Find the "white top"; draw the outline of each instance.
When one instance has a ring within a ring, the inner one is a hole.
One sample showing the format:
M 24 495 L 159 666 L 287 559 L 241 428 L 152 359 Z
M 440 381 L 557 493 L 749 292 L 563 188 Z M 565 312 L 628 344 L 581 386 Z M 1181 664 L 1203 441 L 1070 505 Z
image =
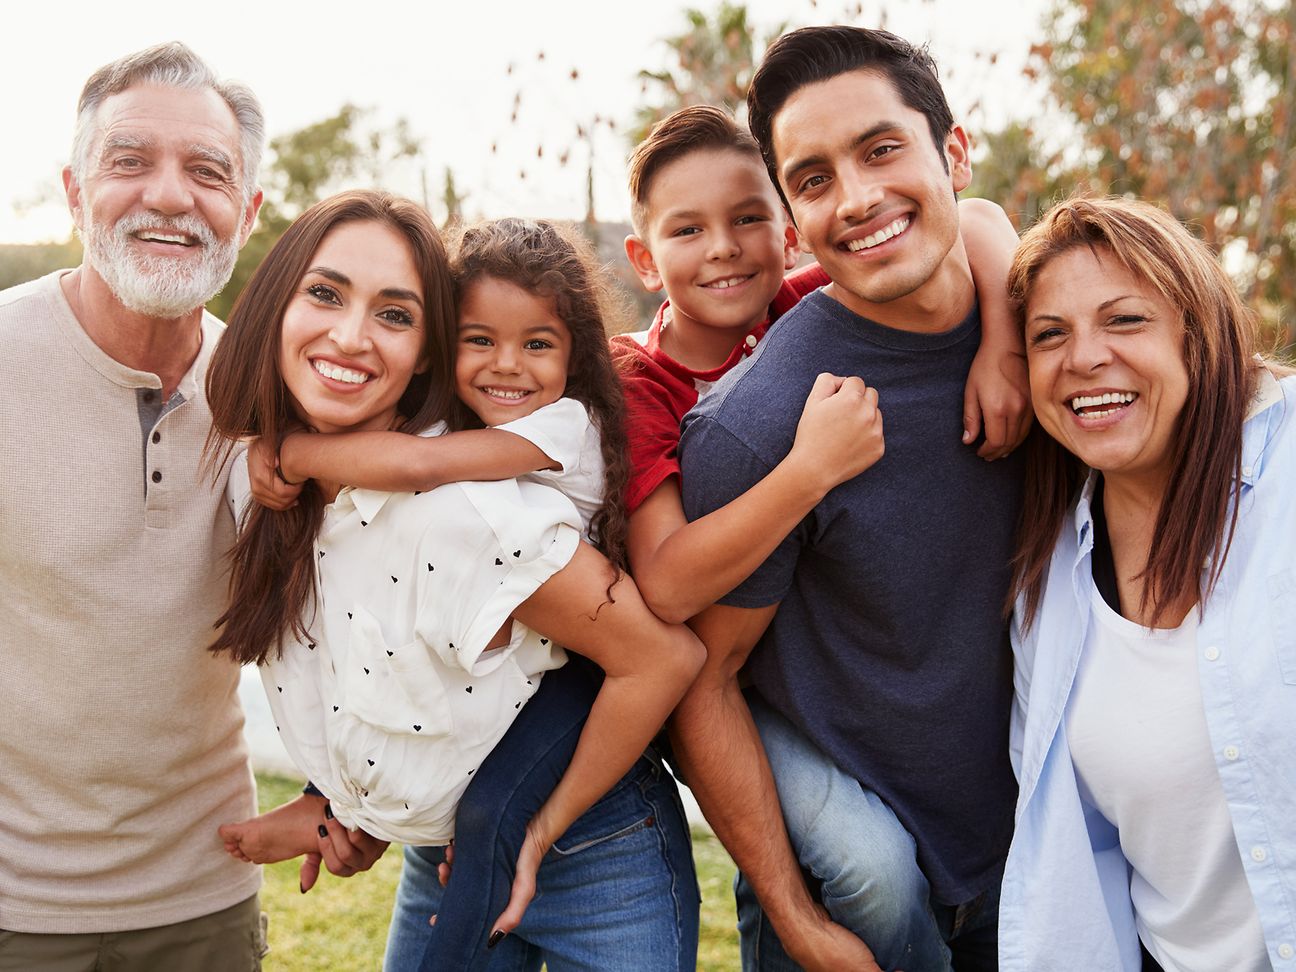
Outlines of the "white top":
M 283 656 L 260 669 L 284 745 L 297 766 L 328 798 L 339 821 L 383 839 L 414 844 L 443 844 L 452 837 L 455 808 L 472 775 L 538 686 L 541 674 L 566 662 L 562 649 L 515 621 L 509 645 L 486 652 L 485 647 L 513 610 L 574 555 L 581 523 L 573 504 L 556 489 L 509 479 L 501 482 L 450 484 L 418 495 L 345 488 L 328 508 L 316 545 L 318 611 L 310 622 L 311 642 L 287 644 Z M 249 497 L 245 462 L 230 477 L 232 500 L 240 510 Z
M 1140 939 L 1167 972 L 1246 972 L 1270 969 L 1256 905 L 1247 885 L 1206 722 L 1196 665 L 1197 609 L 1176 629 L 1147 629 L 1115 613 L 1095 589 L 1089 629 L 1066 718 L 1066 730 L 1082 796 L 1118 829 L 1121 850 L 1131 866 L 1130 893 Z
M 583 532 L 588 540 L 590 521 L 604 503 L 605 472 L 600 431 L 591 420 L 585 406 L 574 399 L 562 398 L 523 417 L 496 427 L 524 437 L 560 465 L 560 469 L 533 472 L 520 478 L 559 489 L 574 503 L 581 517 Z

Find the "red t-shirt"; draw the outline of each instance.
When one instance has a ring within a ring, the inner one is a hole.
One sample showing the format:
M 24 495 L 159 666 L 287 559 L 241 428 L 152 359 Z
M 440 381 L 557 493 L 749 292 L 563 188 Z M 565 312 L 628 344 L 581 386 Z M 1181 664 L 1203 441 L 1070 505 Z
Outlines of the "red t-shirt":
M 664 302 L 648 331 L 612 337 L 611 350 L 621 376 L 627 411 L 627 431 L 631 460 L 631 471 L 626 493 L 626 505 L 632 514 L 662 482 L 680 473 L 677 452 L 682 418 L 719 379 L 754 350 L 770 325 L 810 292 L 830 282 L 818 264 L 812 264 L 787 275 L 770 306 L 768 318 L 754 327 L 718 368 L 696 372 L 671 358 L 660 348 L 660 332 L 670 315 L 670 302 Z

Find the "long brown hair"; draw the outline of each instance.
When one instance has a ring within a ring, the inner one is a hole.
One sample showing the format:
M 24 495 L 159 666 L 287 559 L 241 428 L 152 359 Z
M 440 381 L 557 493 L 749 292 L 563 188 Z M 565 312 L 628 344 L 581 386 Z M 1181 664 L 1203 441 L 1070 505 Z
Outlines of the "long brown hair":
M 1213 253 L 1172 216 L 1149 204 L 1118 198 L 1096 199 L 1078 198 L 1056 206 L 1024 235 L 1009 272 L 1009 289 L 1024 327 L 1026 304 L 1042 271 L 1053 259 L 1078 246 L 1113 258 L 1133 275 L 1144 280 L 1183 315 L 1184 355 L 1190 390 L 1172 441 L 1174 464 L 1157 517 L 1143 580 L 1141 611 L 1150 608 L 1153 625 L 1168 607 L 1191 595 L 1202 601 L 1217 581 L 1232 540 L 1237 513 L 1229 501 L 1241 464 L 1244 419 L 1255 376 L 1256 331 L 1254 321 Z M 1039 606 L 1050 559 L 1067 512 L 1089 469 L 1036 425 L 1027 444 L 1027 475 L 1013 571 L 1013 595 L 1025 595 L 1024 625 L 1031 625 Z M 1202 565 L 1212 556 L 1210 572 L 1203 578 Z
M 622 390 L 608 346 L 608 326 L 624 313 L 624 307 L 597 260 L 591 245 L 572 229 L 549 221 L 508 218 L 474 224 L 461 229 L 452 245 L 451 263 L 457 303 L 474 281 L 487 277 L 511 283 L 530 293 L 553 301 L 555 314 L 565 325 L 573 338 L 564 395 L 584 403 L 601 435 L 605 474 L 603 505 L 590 522 L 591 542 L 620 570 L 625 570 L 628 517 L 624 497 L 629 471 Z M 481 427 L 481 421 L 459 402 L 454 403 L 452 428 Z
M 214 423 L 208 442 L 208 456 L 226 458 L 237 439 L 257 435 L 278 443 L 294 423 L 293 405 L 278 364 L 283 315 L 326 234 L 344 223 L 374 221 L 390 227 L 406 240 L 421 277 L 424 308 L 424 373 L 416 374 L 398 403 L 404 431 L 417 432 L 449 414 L 453 385 L 450 365 L 455 325 L 453 293 L 444 246 L 427 212 L 414 202 L 377 191 L 350 191 L 319 202 L 295 221 L 268 253 L 235 303 L 225 333 L 214 354 L 205 385 Z M 306 482 L 294 509 L 274 513 L 253 502 L 247 510 L 238 541 L 231 552 L 230 603 L 217 623 L 219 630 L 211 651 L 226 652 L 241 663 L 262 663 L 272 653 L 278 658 L 285 635 L 308 636 L 306 613 L 314 592 L 314 540 L 322 524 L 324 501 L 316 483 Z

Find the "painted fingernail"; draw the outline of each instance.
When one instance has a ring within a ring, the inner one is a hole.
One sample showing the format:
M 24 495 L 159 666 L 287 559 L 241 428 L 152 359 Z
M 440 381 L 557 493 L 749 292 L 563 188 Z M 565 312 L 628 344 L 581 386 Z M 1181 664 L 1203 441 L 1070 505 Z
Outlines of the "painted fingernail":
M 318 833 L 321 838 L 325 838 L 328 836 L 328 832 L 326 826 L 320 824 L 318 828 Z
M 303 884 L 299 882 L 299 889 L 300 893 L 304 895 L 308 891 Z
M 503 930 L 495 930 L 488 939 L 487 948 L 489 949 L 493 948 L 501 941 L 502 941 L 506 934 Z
M 324 810 L 324 815 L 326 819 L 333 819 L 333 815 L 330 804 L 326 803 Z

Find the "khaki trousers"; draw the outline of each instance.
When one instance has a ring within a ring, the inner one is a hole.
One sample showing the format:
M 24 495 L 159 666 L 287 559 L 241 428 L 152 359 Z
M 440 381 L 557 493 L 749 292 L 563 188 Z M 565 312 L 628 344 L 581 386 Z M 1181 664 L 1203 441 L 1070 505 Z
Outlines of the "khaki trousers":
M 260 910 L 258 896 L 253 896 L 223 911 L 175 924 L 123 932 L 68 934 L 43 934 L 0 931 L 0 972 L 260 972 L 262 958 L 267 952 L 265 916 Z

